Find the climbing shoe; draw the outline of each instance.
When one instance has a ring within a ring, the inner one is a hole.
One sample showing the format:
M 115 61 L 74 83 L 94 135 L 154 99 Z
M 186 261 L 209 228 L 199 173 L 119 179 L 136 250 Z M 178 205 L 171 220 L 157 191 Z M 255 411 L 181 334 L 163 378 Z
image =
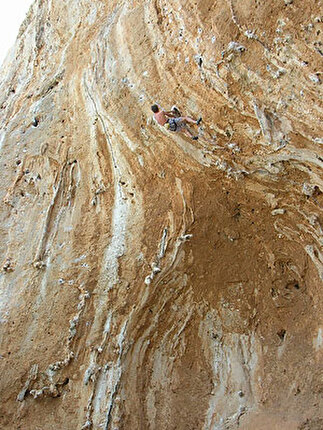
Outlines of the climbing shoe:
M 202 119 L 202 117 L 200 117 L 196 122 L 197 126 L 198 125 L 201 123 Z
M 193 138 L 192 136 L 192 140 L 198 140 L 198 136 L 194 136 Z

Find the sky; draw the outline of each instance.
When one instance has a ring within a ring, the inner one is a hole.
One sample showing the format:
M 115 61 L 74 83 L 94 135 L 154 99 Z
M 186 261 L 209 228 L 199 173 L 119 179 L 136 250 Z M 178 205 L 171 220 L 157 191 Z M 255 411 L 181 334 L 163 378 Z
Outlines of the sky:
M 2 64 L 8 51 L 13 45 L 18 34 L 19 28 L 25 17 L 28 11 L 30 6 L 34 0 L 0 0 L 0 65 Z

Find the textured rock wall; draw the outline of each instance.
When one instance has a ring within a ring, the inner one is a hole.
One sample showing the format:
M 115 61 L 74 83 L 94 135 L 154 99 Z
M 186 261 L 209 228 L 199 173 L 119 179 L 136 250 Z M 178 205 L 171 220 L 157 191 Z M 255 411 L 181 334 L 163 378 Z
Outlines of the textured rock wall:
M 15 45 L 0 71 L 1 229 L 0 249 L 2 260 L 0 279 L 1 335 L 1 389 L 0 422 L 2 429 L 88 429 L 322 429 L 322 405 L 322 207 L 321 66 L 322 1 L 280 0 L 267 1 L 161 0 L 142 1 L 38 0 L 32 6 Z M 174 102 L 185 114 L 204 116 L 197 141 L 165 131 L 151 120 L 150 104 L 156 100 L 168 109 Z

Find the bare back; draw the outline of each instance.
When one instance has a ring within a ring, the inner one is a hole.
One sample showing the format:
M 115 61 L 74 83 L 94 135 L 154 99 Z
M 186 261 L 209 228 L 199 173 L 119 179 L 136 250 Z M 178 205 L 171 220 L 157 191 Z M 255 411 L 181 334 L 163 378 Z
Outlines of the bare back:
M 154 112 L 154 116 L 157 122 L 162 126 L 164 126 L 167 121 L 167 118 L 164 111 L 160 110 L 159 112 L 155 113 Z

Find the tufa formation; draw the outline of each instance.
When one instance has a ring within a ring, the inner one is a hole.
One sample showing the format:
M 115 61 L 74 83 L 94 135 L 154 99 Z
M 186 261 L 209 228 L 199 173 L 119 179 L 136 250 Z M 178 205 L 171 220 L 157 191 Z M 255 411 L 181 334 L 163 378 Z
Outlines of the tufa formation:
M 322 229 L 322 85 L 321 1 L 309 0 L 240 0 L 127 0 L 35 0 L 0 71 L 0 229 L 0 290 L 1 330 L 0 427 L 7 430 L 108 429 L 231 430 L 318 430 L 323 428 L 322 405 L 322 282 L 323 278 Z M 198 129 L 198 142 L 161 127 L 152 120 L 151 104 L 156 101 L 168 110 L 174 104 L 186 115 L 204 118 Z

